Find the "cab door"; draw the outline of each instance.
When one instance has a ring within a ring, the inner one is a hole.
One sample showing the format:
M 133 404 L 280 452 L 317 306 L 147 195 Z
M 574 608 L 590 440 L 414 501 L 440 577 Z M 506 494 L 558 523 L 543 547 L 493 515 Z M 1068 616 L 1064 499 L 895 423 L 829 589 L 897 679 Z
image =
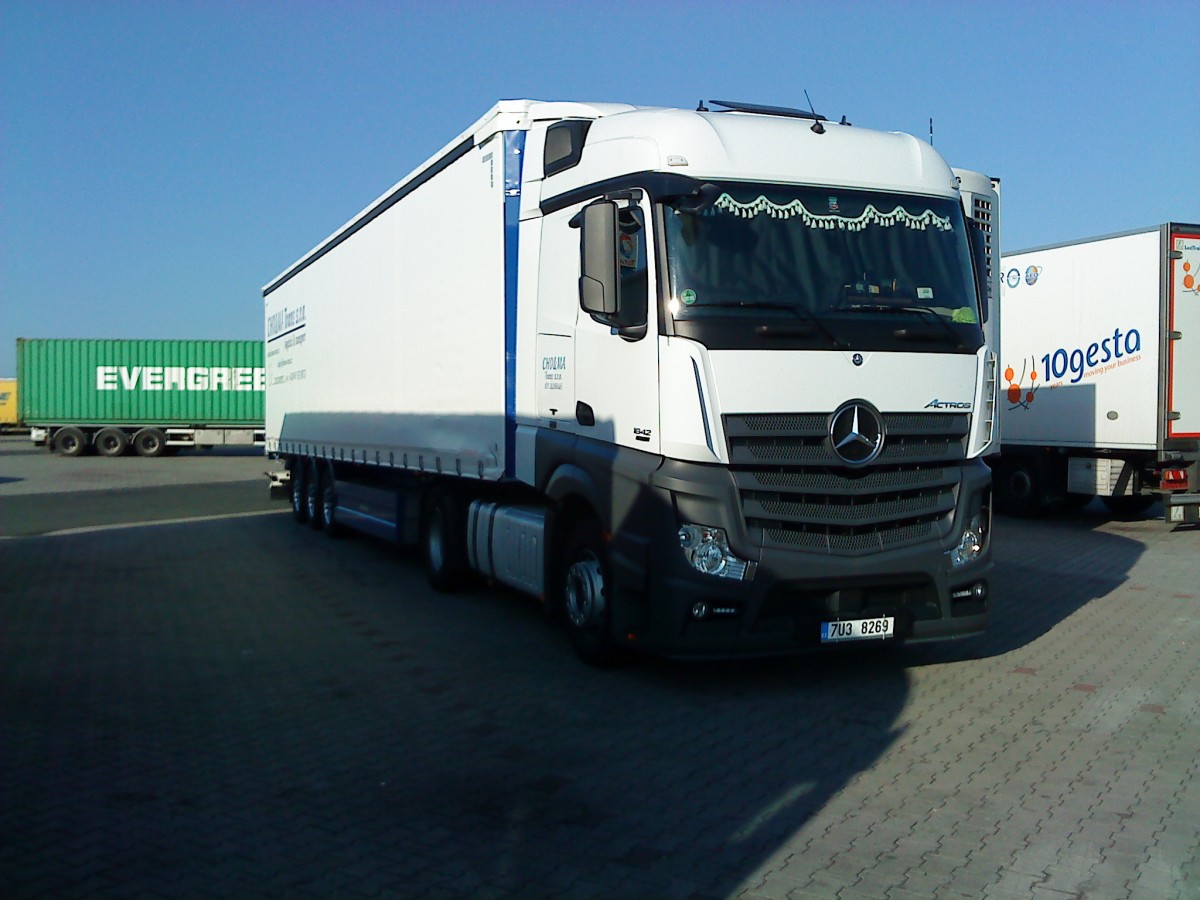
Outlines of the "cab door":
M 645 199 L 618 201 L 617 269 L 622 307 L 627 309 L 636 304 L 644 311 L 642 328 L 617 328 L 581 310 L 577 316 L 574 337 L 577 365 L 574 373 L 575 427 L 579 437 L 657 455 L 660 451 L 659 418 L 657 297 L 650 209 Z

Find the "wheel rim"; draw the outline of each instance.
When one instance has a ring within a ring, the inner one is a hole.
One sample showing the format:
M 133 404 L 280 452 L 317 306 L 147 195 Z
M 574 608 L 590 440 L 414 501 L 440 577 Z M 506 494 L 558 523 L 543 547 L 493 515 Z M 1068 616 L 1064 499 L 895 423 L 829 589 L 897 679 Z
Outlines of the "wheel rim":
M 293 510 L 298 513 L 304 511 L 304 485 L 303 481 L 298 475 L 298 473 L 294 473 L 292 484 L 292 502 Z
M 568 619 L 575 628 L 591 628 L 602 622 L 605 611 L 605 588 L 603 572 L 599 560 L 589 550 L 584 557 L 572 564 L 567 573 L 565 591 L 565 602 Z

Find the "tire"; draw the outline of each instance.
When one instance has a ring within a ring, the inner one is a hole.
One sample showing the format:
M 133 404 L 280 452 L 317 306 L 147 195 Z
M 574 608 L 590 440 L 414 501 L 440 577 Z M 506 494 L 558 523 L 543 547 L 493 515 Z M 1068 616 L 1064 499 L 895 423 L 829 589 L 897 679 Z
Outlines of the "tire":
M 322 522 L 322 528 L 329 537 L 338 538 L 344 534 L 344 529 L 337 517 L 337 485 L 332 466 L 324 466 L 320 481 L 320 514 Z
M 124 454 L 129 444 L 128 436 L 119 428 L 104 428 L 96 435 L 93 442 L 97 453 L 104 457 L 118 457 Z
M 451 493 L 435 489 L 426 502 L 421 524 L 421 548 L 424 567 L 431 587 L 441 593 L 451 593 L 463 588 L 470 574 L 465 541 L 465 521 L 460 505 Z
M 166 435 L 158 428 L 143 428 L 134 435 L 133 442 L 134 449 L 139 456 L 153 458 L 163 455 L 166 449 Z
M 1125 496 L 1105 496 L 1101 499 L 1106 508 L 1116 516 L 1133 518 L 1145 513 L 1153 504 L 1157 498 L 1150 494 L 1137 494 Z
M 571 641 L 579 657 L 590 665 L 606 668 L 618 662 L 618 654 L 612 637 L 612 579 L 600 527 L 594 520 L 584 520 L 572 529 L 563 545 L 562 564 L 559 568 L 557 592 Z
M 292 513 L 293 519 L 299 523 L 307 523 L 308 517 L 306 500 L 307 466 L 303 460 L 293 459 L 291 467 L 291 477 L 290 482 Z
M 321 466 L 317 460 L 311 460 L 306 464 L 305 479 L 305 519 L 312 530 L 321 530 L 325 524 L 321 512 Z
M 53 439 L 53 450 L 64 457 L 78 457 L 84 455 L 87 451 L 88 445 L 86 436 L 80 429 L 73 427 L 63 427 L 56 432 Z
M 1037 513 L 1042 505 L 1043 488 L 1038 466 L 1031 460 L 1020 459 L 1003 462 L 994 472 L 994 491 L 997 508 L 1004 513 L 1019 517 L 1030 517 Z

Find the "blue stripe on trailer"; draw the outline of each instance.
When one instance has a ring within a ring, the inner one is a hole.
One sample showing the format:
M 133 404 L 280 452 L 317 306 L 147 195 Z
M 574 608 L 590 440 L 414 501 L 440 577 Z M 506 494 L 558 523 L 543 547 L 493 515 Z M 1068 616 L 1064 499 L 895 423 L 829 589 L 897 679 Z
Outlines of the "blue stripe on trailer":
M 505 332 L 505 477 L 515 477 L 516 410 L 516 357 L 518 270 L 518 247 L 521 181 L 525 138 L 525 131 L 504 132 L 504 190 Z

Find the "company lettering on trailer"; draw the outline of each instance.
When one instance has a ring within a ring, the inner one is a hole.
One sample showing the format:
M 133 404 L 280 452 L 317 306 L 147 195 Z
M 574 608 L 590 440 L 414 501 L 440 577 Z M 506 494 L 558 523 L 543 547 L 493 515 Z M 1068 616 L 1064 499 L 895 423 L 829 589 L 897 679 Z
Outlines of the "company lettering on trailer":
M 1056 388 L 1067 382 L 1074 385 L 1086 378 L 1096 378 L 1122 367 L 1139 362 L 1143 359 L 1140 331 L 1134 327 L 1126 330 L 1115 328 L 1111 336 L 1106 336 L 1087 345 L 1071 348 L 1061 347 L 1038 358 L 1036 354 L 1021 361 L 1021 372 L 1017 372 L 1012 365 L 1007 366 L 1003 374 L 1007 385 L 1005 393 L 1013 409 L 1020 408 L 1029 409 L 1041 387 Z
M 153 366 L 96 366 L 96 391 L 171 391 L 208 392 L 212 391 L 265 392 L 266 380 L 265 367 L 175 367 Z
M 267 321 L 267 340 L 272 341 L 279 337 L 300 329 L 306 324 L 306 307 L 302 305 L 294 309 L 285 308 L 270 315 Z

